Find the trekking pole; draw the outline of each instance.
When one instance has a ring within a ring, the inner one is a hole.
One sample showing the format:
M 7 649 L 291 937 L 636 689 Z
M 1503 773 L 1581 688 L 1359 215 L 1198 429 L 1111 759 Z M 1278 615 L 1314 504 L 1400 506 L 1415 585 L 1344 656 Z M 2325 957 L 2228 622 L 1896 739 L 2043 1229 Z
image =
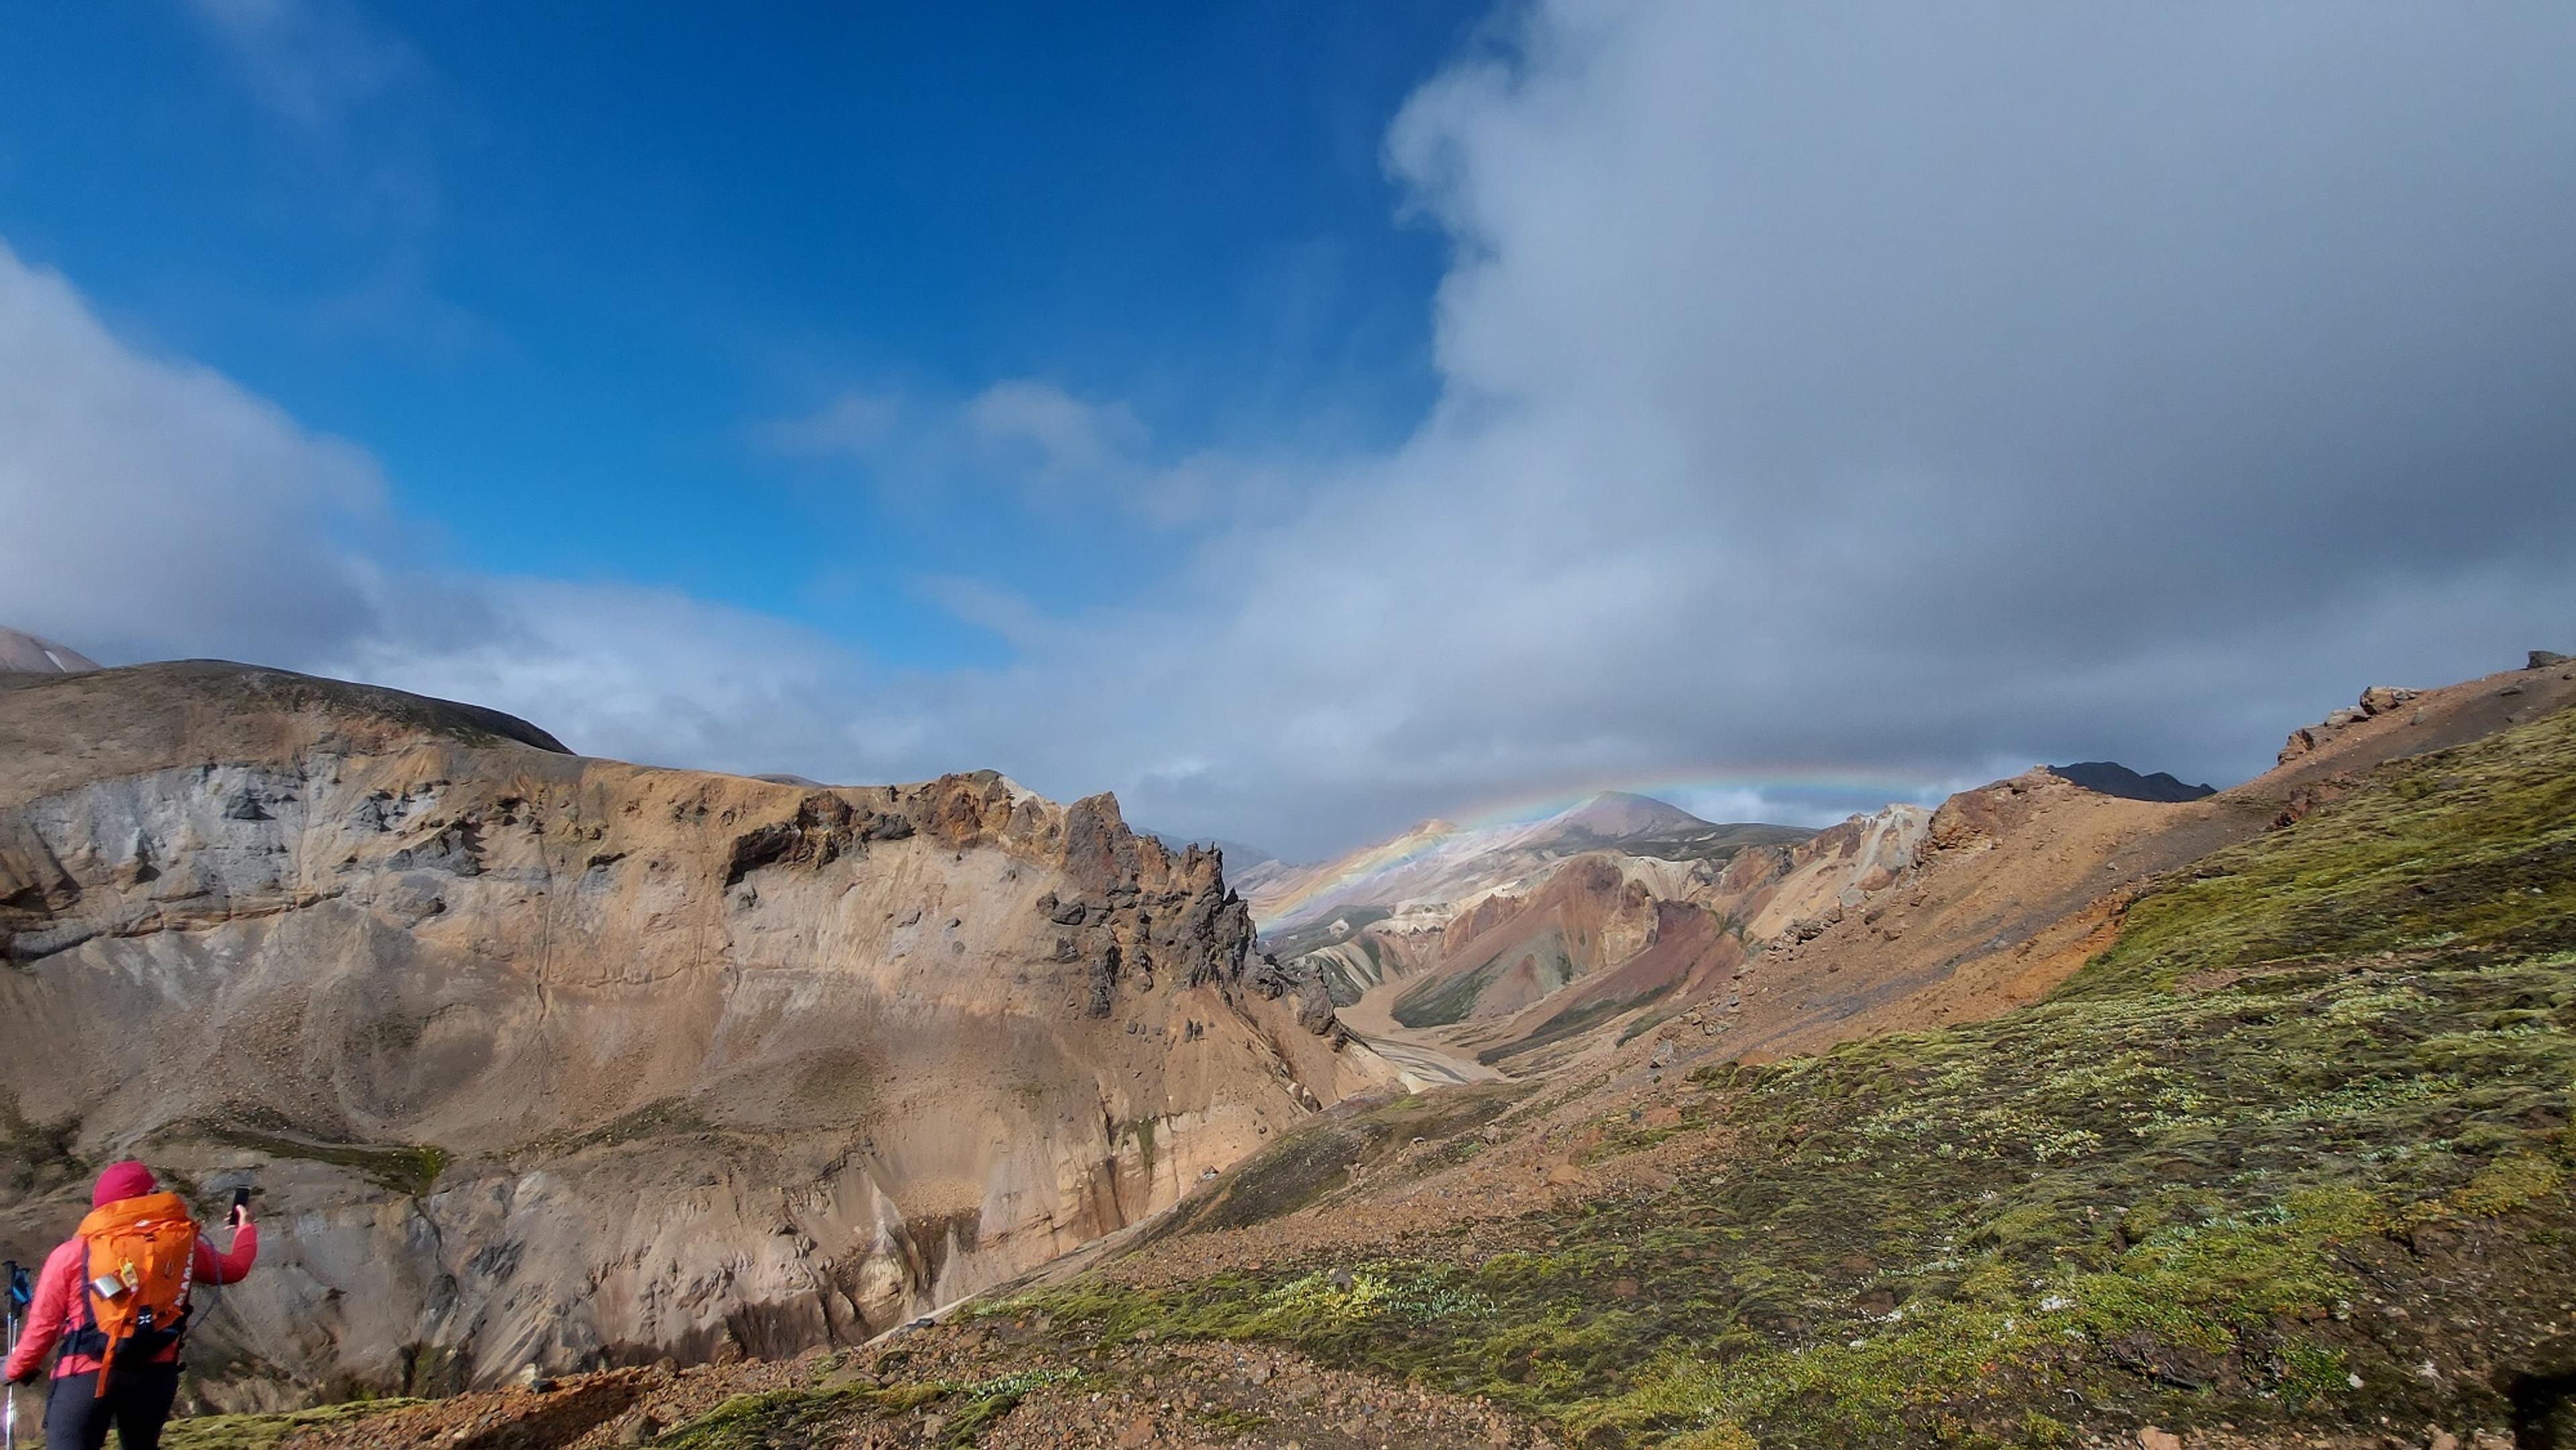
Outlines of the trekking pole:
M 5 1262 L 6 1284 L 6 1338 L 8 1353 L 13 1357 L 19 1339 L 22 1309 L 30 1299 L 27 1271 L 13 1259 Z M 0 1424 L 4 1424 L 6 1450 L 15 1450 L 16 1385 L 0 1383 L 0 1394 L 6 1397 L 5 1410 L 0 1410 Z

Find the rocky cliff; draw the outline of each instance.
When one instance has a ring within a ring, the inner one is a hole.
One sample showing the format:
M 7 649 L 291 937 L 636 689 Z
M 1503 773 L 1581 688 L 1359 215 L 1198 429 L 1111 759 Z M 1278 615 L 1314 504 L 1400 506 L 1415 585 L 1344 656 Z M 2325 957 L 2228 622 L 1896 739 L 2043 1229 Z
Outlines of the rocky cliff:
M 87 1167 L 132 1152 L 211 1201 L 250 1181 L 268 1235 L 261 1272 L 223 1298 L 197 1342 L 216 1402 L 376 1388 L 441 1389 L 602 1362 L 770 1353 L 861 1338 L 1156 1211 L 1319 1105 L 1391 1075 L 1369 1051 L 1323 1034 L 1297 980 L 1248 956 L 1252 924 L 1211 856 L 1135 836 L 1107 796 L 1056 806 L 987 771 L 905 786 L 830 789 L 579 758 L 527 723 L 470 707 L 240 666 L 199 662 L 0 679 L 0 1249 L 34 1258 L 77 1217 Z

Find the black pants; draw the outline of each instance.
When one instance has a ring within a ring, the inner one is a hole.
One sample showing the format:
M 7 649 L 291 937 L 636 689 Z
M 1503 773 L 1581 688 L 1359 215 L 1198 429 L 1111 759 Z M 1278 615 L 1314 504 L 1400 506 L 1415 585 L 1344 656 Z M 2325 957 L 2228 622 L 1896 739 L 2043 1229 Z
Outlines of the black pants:
M 98 1395 L 96 1371 L 53 1379 L 44 1421 L 47 1450 L 101 1450 L 111 1425 L 116 1429 L 122 1450 L 158 1450 L 162 1430 L 174 1403 L 181 1369 L 176 1363 L 115 1366 L 104 1397 Z

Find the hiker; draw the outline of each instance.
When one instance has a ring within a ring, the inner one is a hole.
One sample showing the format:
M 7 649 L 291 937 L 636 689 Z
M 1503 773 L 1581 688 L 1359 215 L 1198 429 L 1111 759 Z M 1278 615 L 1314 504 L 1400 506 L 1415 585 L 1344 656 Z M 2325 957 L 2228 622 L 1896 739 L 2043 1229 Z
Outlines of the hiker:
M 23 1336 L 0 1373 L 10 1387 L 35 1381 L 45 1356 L 60 1343 L 44 1420 L 47 1450 L 100 1450 L 112 1424 L 125 1450 L 156 1450 L 177 1390 L 181 1338 L 187 1326 L 189 1289 L 194 1282 L 233 1284 L 251 1271 L 259 1243 L 243 1197 L 237 1196 L 228 1224 L 234 1230 L 232 1248 L 219 1254 L 199 1231 L 178 1194 L 159 1192 L 156 1178 L 141 1161 L 124 1161 L 105 1168 L 95 1184 L 92 1210 L 74 1236 L 50 1253 L 37 1279 Z

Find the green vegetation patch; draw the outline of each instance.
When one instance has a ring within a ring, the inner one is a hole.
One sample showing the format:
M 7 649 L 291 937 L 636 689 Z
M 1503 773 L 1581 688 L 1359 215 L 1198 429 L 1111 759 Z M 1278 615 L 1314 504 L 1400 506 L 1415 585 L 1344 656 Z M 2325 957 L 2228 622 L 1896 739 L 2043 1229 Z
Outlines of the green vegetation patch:
M 1078 1376 L 1070 1369 L 1052 1367 L 1023 1371 L 980 1382 L 924 1381 L 877 1387 L 855 1385 L 818 1389 L 789 1389 L 736 1396 L 705 1415 L 664 1433 L 652 1443 L 667 1450 L 789 1450 L 844 1441 L 852 1419 L 904 1414 L 933 1405 L 941 1406 L 946 1417 L 937 1443 L 954 1448 L 975 1444 L 983 1431 L 1009 1413 L 1030 1392 L 1050 1384 L 1070 1382 Z
M 328 1163 L 356 1171 L 390 1192 L 422 1197 L 432 1191 L 449 1164 L 449 1155 L 435 1145 L 384 1145 L 326 1142 L 223 1125 L 201 1125 L 194 1131 L 209 1140 L 262 1153 L 270 1157 Z
M 665 1135 L 710 1133 L 717 1130 L 692 1098 L 683 1094 L 661 1098 L 594 1127 L 548 1140 L 542 1146 L 552 1153 L 573 1153 L 600 1146 L 612 1146 Z
M 1394 1003 L 1390 1015 L 1401 1025 L 1415 1029 L 1459 1023 L 1471 1015 L 1484 992 L 1506 973 L 1521 965 L 1540 975 L 1544 990 L 1553 990 L 1574 980 L 1579 973 L 1557 934 L 1551 930 L 1543 941 L 1496 957 L 1466 973 L 1433 977 L 1405 991 Z
M 1349 1184 L 1355 1168 L 1364 1171 L 1405 1151 L 1417 1139 L 1448 1142 L 1495 1119 L 1528 1096 L 1528 1084 L 1484 1083 L 1435 1092 L 1348 1102 L 1229 1172 L 1201 1202 L 1185 1205 L 1150 1233 L 1147 1241 L 1185 1232 L 1246 1227 L 1280 1217 L 1323 1199 Z M 1420 1172 L 1438 1165 L 1425 1161 Z
M 2486 741 L 2384 766 L 2344 801 L 2287 829 L 2206 858 L 2183 879 L 2134 904 L 2119 941 L 2067 984 L 2061 997 L 2084 998 L 2173 985 L 2196 975 L 2477 943 L 2492 951 L 2544 954 L 2576 943 L 2576 711 L 2563 711 Z
M 428 1403 L 420 1399 L 390 1398 L 350 1401 L 284 1413 L 215 1415 L 176 1419 L 167 1424 L 160 1443 L 169 1450 L 267 1450 L 291 1435 L 338 1426 L 374 1415 Z
M 1312 1262 L 1149 1290 L 1092 1279 L 1023 1299 L 1065 1331 L 1281 1341 L 1332 1362 L 1499 1398 L 1603 1445 L 2064 1444 L 2073 1425 L 2504 1424 L 2513 1413 L 2486 1372 L 2424 1375 L 2425 1362 L 2514 1364 L 2514 1324 L 2557 1321 L 2576 1292 L 2576 1163 L 2567 1134 L 2576 1079 L 2576 716 L 2390 768 L 2348 798 L 2138 902 L 2123 938 L 2050 1001 L 1986 1024 L 1873 1039 L 1778 1065 L 1704 1069 L 1690 1123 L 1724 1124 L 1729 1144 L 1661 1191 L 1625 1191 L 1340 1262 Z M 1307 1183 L 1340 1157 L 1331 1124 L 1280 1144 L 1250 1168 Z M 2467 1236 L 2483 1278 L 2470 1328 L 2443 1245 Z M 1670 1135 L 1605 1122 L 1613 1154 Z M 1272 1193 L 1270 1207 L 1314 1200 L 1319 1191 Z
M 1478 998 L 1506 969 L 1506 959 L 1498 957 L 1466 972 L 1431 978 L 1405 990 L 1392 1005 L 1390 1014 L 1397 1023 L 1414 1029 L 1454 1024 L 1464 1019 L 1473 1009 Z

